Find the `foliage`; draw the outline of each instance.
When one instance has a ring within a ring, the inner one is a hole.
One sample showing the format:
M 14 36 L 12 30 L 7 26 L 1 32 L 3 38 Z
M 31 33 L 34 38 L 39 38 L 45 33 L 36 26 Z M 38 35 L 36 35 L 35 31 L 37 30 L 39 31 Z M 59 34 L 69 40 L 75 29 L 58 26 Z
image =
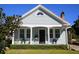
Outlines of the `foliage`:
M 5 37 L 11 35 L 12 35 L 13 31 L 15 31 L 19 26 L 20 21 L 20 17 L 18 16 L 13 15 L 15 16 L 6 16 L 4 12 L 3 14 L 3 10 L 4 9 L 0 8 L 0 41 L 3 40 L 5 40 Z
M 76 31 L 74 31 L 76 35 L 79 35 L 79 16 L 78 18 L 75 22 L 74 20 L 74 25 L 72 25 L 72 28 Z
M 79 42 L 78 38 L 79 40 L 79 15 L 78 18 L 75 22 L 74 20 L 74 24 L 73 24 L 71 29 L 70 30 L 72 34 L 72 39 L 77 39 Z
M 0 53 L 5 54 L 5 40 L 2 40 L 0 43 Z
M 9 48 L 14 49 L 67 49 L 67 45 L 11 45 L 11 47 Z
M 6 41 L 5 38 L 6 40 L 6 35 L 7 37 L 12 36 L 13 32 L 19 27 L 20 21 L 20 16 L 15 15 L 17 16 L 13 15 L 15 16 L 6 16 L 6 14 L 4 13 L 2 8 L 0 8 L 0 52 L 2 52 L 2 53 L 6 51 L 2 50 L 5 48 L 6 44 L 6 43 L 7 42 L 3 43 L 1 42 Z M 8 46 L 10 44 L 8 43 L 7 43 Z M 8 41 L 8 40 L 7 39 L 7 41 Z M 5 46 L 4 45 L 5 43 Z

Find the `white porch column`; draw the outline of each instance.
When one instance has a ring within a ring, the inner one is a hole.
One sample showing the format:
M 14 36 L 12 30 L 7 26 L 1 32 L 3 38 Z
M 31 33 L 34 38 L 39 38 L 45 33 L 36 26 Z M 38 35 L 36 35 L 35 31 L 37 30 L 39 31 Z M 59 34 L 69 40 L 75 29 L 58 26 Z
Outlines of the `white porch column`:
M 13 30 L 12 40 L 12 44 L 14 44 L 14 32 Z
M 17 43 L 21 44 L 20 37 L 20 29 L 18 29 L 18 38 L 19 42 Z
M 67 28 L 65 29 L 66 37 L 66 42 L 68 46 L 68 39 Z
M 50 44 L 50 28 L 48 26 L 48 44 Z
M 32 44 L 32 26 L 30 29 L 30 44 Z
M 24 35 L 25 43 L 23 44 L 26 44 L 26 29 L 24 29 Z

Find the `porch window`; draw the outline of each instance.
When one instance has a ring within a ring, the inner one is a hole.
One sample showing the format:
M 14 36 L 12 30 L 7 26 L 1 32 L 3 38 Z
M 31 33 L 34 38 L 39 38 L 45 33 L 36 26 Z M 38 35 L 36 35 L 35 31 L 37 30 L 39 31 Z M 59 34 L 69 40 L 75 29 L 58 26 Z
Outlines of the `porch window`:
M 20 29 L 20 37 L 23 41 L 24 37 L 24 29 Z
M 50 29 L 50 38 L 53 38 L 53 29 Z
M 59 38 L 60 36 L 60 29 L 55 29 L 55 38 Z
M 27 35 L 26 33 L 28 39 L 29 37 L 30 39 L 30 29 L 27 29 Z

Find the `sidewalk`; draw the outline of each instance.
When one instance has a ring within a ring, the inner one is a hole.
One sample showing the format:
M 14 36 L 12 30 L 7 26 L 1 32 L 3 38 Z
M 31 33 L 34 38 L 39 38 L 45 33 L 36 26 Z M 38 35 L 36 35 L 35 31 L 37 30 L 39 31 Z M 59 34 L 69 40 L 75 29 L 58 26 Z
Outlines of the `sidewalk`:
M 70 48 L 76 51 L 79 51 L 79 46 L 77 45 L 70 45 Z

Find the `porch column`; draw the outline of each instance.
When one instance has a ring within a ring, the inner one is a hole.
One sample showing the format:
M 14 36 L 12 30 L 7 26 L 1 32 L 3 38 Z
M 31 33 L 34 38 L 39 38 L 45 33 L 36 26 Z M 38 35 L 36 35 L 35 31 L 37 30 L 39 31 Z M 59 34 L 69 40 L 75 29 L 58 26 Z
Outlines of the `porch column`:
M 25 38 L 24 44 L 26 44 L 26 29 L 24 29 L 24 40 Z
M 19 44 L 21 44 L 20 35 L 20 29 L 18 29 L 18 36 Z
M 14 32 L 13 30 L 12 40 L 12 44 L 14 44 Z
M 48 44 L 50 44 L 50 28 L 48 26 Z
M 67 28 L 65 28 L 66 38 L 67 46 L 68 44 L 68 39 Z
M 30 44 L 32 44 L 32 26 L 30 29 Z

